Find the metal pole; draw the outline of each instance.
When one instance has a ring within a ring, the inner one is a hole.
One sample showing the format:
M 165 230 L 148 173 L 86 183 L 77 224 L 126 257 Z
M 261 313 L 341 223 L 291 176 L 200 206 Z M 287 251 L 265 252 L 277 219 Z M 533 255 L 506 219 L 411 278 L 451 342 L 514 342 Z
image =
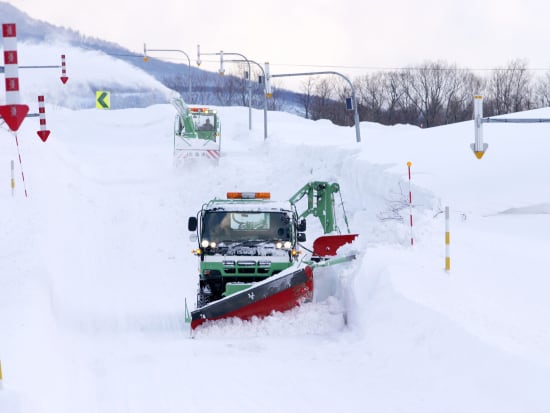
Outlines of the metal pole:
M 223 52 L 223 51 L 215 53 L 200 53 L 200 44 L 197 48 L 198 52 L 198 63 L 200 60 L 200 55 L 213 55 L 221 57 L 227 55 L 233 55 L 240 56 L 243 60 L 247 62 L 248 66 L 248 74 L 249 72 L 248 81 L 248 88 L 249 92 L 248 95 L 249 117 L 249 130 L 253 129 L 252 128 L 252 110 L 251 106 L 252 92 L 252 87 L 250 79 L 250 72 L 251 74 L 250 65 L 250 60 L 243 55 L 239 53 L 233 52 Z
M 267 127 L 268 129 L 267 123 L 268 125 L 267 116 L 268 103 L 267 92 L 266 94 L 264 90 L 264 142 L 267 138 L 268 131 Z
M 144 46 L 145 52 L 146 53 L 147 51 L 154 52 L 178 52 L 183 53 L 186 57 L 188 61 L 188 89 L 189 99 L 191 99 L 192 88 L 191 71 L 191 61 L 188 55 L 185 51 L 178 49 L 148 49 Z
M 354 108 L 354 120 L 356 132 L 356 141 L 359 142 L 361 141 L 360 129 L 359 118 L 356 99 L 355 89 L 351 81 L 347 77 L 342 74 L 338 72 L 332 71 L 323 71 L 319 72 L 296 73 L 280 74 L 273 74 L 269 77 L 278 77 L 301 76 L 309 76 L 314 75 L 327 74 L 336 75 L 341 77 L 346 80 L 349 85 L 351 89 Z
M 248 96 L 249 118 L 249 130 L 253 129 L 252 128 L 252 110 L 251 106 L 252 96 L 252 91 L 251 78 L 250 80 L 251 74 L 251 69 L 250 62 L 252 62 L 243 55 L 239 53 L 233 52 L 227 53 L 229 52 L 223 52 L 224 55 L 233 55 L 240 56 L 243 60 L 247 62 L 248 68 L 248 77 L 247 82 L 248 92 Z
M 248 60 L 249 63 L 252 63 L 258 66 L 262 73 L 262 74 L 264 81 L 264 140 L 268 139 L 267 138 L 268 129 L 267 124 L 267 109 L 268 105 L 267 100 L 267 91 L 265 85 L 266 85 L 265 81 L 266 77 L 264 68 L 258 63 L 252 60 Z M 241 60 L 229 60 L 229 62 L 238 62 Z M 250 84 L 250 92 L 252 88 Z M 249 81 L 250 79 L 250 74 L 249 76 Z

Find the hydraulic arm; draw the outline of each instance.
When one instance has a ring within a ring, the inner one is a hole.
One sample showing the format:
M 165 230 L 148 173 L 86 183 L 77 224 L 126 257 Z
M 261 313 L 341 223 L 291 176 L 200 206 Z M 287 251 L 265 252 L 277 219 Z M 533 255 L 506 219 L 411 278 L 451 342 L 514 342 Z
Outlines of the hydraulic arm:
M 313 215 L 319 219 L 323 228 L 325 235 L 334 231 L 340 232 L 336 224 L 335 207 L 334 194 L 340 191 L 339 183 L 330 183 L 322 181 L 314 181 L 306 184 L 290 198 L 289 202 L 295 206 L 303 197 L 307 195 L 307 209 L 300 214 L 298 218 L 303 218 L 309 215 Z M 347 219 L 344 211 L 344 217 L 347 226 Z

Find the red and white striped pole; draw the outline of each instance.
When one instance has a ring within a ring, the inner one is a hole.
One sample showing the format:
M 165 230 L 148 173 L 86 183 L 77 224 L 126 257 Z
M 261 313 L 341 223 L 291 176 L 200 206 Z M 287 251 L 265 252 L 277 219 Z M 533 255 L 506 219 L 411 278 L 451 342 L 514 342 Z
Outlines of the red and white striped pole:
M 14 134 L 17 148 L 19 161 L 20 166 L 21 174 L 23 185 L 25 197 L 28 197 L 26 186 L 25 179 L 23 171 L 21 155 L 19 146 L 17 134 Z
M 20 104 L 17 45 L 16 30 L 16 26 L 13 22 L 9 24 L 2 24 L 2 28 L 4 51 L 4 63 L 6 98 L 6 104 L 0 106 L 0 114 L 8 126 L 12 131 L 16 131 L 19 127 L 29 111 L 29 106 Z
M 414 243 L 413 236 L 413 227 L 412 206 L 412 201 L 411 180 L 411 167 L 412 163 L 410 162 L 411 161 L 407 162 L 408 169 L 409 189 L 409 202 L 410 222 L 410 239 L 411 247 Z
M 43 142 L 45 142 L 46 141 L 50 133 L 50 131 L 46 129 L 46 125 L 45 110 L 44 96 L 38 96 L 39 112 L 39 114 L 40 130 L 36 132 Z
M 63 84 L 65 84 L 68 80 L 68 78 L 66 74 L 66 58 L 64 53 L 62 56 L 61 54 L 61 61 L 62 75 L 60 78 Z

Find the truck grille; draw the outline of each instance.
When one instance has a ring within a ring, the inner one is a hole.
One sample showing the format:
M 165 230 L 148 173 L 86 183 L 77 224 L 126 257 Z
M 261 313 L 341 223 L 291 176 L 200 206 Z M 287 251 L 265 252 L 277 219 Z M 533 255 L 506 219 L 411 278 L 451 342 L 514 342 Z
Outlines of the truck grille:
M 269 274 L 271 267 L 271 262 L 263 260 L 262 261 L 246 260 L 240 260 L 236 261 L 223 261 L 223 271 L 227 274 Z

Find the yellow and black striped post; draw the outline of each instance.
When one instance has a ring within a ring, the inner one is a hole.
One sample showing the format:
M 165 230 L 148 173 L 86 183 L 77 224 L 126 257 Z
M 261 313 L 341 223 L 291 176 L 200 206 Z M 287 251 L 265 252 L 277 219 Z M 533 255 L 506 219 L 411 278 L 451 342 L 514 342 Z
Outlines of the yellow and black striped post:
M 446 271 L 450 271 L 450 239 L 449 210 L 449 206 L 445 207 L 445 254 L 446 252 L 445 261 L 445 269 Z
M 11 160 L 11 189 L 12 197 L 14 194 L 15 185 L 14 174 L 14 162 L 15 161 Z

